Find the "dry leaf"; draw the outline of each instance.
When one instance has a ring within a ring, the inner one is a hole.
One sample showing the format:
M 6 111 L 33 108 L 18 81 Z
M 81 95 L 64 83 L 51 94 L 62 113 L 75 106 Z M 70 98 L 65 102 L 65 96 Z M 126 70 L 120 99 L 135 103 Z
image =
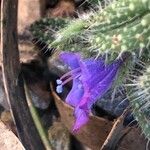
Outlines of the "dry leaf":
M 0 149 L 3 150 L 25 150 L 25 149 L 19 140 L 11 130 L 9 130 L 0 120 Z

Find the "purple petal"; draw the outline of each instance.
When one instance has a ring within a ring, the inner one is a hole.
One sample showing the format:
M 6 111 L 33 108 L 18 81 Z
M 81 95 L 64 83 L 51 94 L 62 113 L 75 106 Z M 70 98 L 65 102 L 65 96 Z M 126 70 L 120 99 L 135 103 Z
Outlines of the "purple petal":
M 104 61 L 101 59 L 96 60 L 92 59 L 87 59 L 89 60 L 81 61 L 80 62 L 80 67 L 82 71 L 82 80 L 84 85 L 84 81 L 86 84 L 86 81 L 89 81 L 94 77 L 96 76 L 94 75 L 98 76 L 95 74 L 99 73 L 104 70 L 105 66 Z
M 84 92 L 81 81 L 77 78 L 76 80 L 75 77 L 79 74 L 77 73 L 72 73 L 73 77 L 74 77 L 73 80 L 73 85 L 71 90 L 67 96 L 66 100 L 66 104 L 67 103 L 72 106 L 75 107 L 77 106 L 80 101 L 82 97 Z M 75 54 L 70 52 L 62 52 L 60 55 L 61 60 L 71 68 L 71 70 L 73 70 L 80 67 L 79 64 L 80 59 L 81 59 L 79 54 Z
M 70 52 L 62 52 L 60 55 L 60 59 L 73 70 L 74 69 L 78 68 L 79 66 L 80 55 L 79 54 L 75 54 Z
M 70 52 L 64 52 L 60 54 L 60 56 L 61 60 L 71 68 L 72 72 L 73 82 L 73 86 L 66 99 L 66 102 L 70 105 L 74 107 L 75 107 L 75 113 L 74 113 L 76 120 L 74 124 L 73 131 L 74 132 L 78 131 L 81 127 L 82 126 L 88 122 L 89 118 L 89 114 L 91 107 L 96 101 L 98 97 L 100 98 L 105 94 L 112 84 L 117 74 L 119 68 L 122 62 L 121 60 L 118 60 L 109 65 L 105 65 L 105 63 L 103 59 L 94 60 L 93 58 L 84 60 L 82 60 L 79 54 L 75 54 Z M 73 70 L 79 67 L 79 71 Z M 79 74 L 80 78 L 76 76 Z
M 66 100 L 66 104 L 67 103 L 72 106 L 75 107 L 78 105 L 83 95 L 84 91 L 84 89 L 83 89 L 81 81 L 78 79 L 74 79 L 73 81 L 73 85 L 71 90 L 67 96 Z
M 75 118 L 76 118 L 73 128 L 73 132 L 76 132 L 84 125 L 89 121 L 89 113 L 85 111 L 84 110 L 77 107 L 75 110 Z
M 105 94 L 112 84 L 114 79 L 115 79 L 116 75 L 118 71 L 118 69 L 120 65 L 120 61 L 118 61 L 114 63 L 107 66 L 105 70 L 99 73 L 98 71 L 97 74 L 97 78 L 96 75 L 92 78 L 90 82 L 89 81 L 85 81 L 87 82 L 87 87 L 84 87 L 84 91 L 85 91 L 84 95 L 81 101 L 80 102 L 79 107 L 83 109 L 90 109 L 93 104 L 94 104 L 98 97 L 99 98 L 100 98 Z M 92 80 L 95 79 L 95 81 Z

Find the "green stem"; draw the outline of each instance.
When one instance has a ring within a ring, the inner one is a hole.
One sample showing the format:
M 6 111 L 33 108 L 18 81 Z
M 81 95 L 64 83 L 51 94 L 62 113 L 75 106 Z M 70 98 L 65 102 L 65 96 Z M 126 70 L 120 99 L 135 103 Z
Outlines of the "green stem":
M 52 145 L 49 141 L 44 129 L 39 116 L 37 111 L 32 102 L 31 96 L 28 89 L 26 82 L 24 80 L 24 85 L 25 93 L 27 101 L 32 117 L 36 127 L 43 143 L 46 149 L 47 150 L 52 150 Z

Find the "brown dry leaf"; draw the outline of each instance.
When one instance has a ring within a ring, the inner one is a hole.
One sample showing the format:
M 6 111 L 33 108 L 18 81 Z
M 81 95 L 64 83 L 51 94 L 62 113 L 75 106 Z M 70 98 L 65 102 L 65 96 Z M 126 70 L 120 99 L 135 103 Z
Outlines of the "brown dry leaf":
M 99 150 L 102 146 L 104 142 L 107 142 L 105 140 L 109 138 L 108 136 L 110 132 L 113 128 L 113 124 L 114 126 L 116 125 L 112 122 L 106 119 L 99 117 L 90 115 L 90 119 L 88 123 L 82 128 L 81 129 L 78 133 L 74 135 L 79 141 L 87 146 L 93 150 Z M 118 147 L 117 150 L 135 150 L 138 146 L 138 150 L 144 150 L 146 147 L 147 140 L 141 135 L 141 131 L 137 128 L 134 125 L 133 129 L 132 127 L 123 128 L 125 127 L 119 126 L 123 123 L 119 124 L 118 133 L 117 134 L 115 129 L 114 132 L 116 133 L 112 135 L 114 139 L 108 140 L 113 141 L 115 138 L 119 138 L 119 140 L 116 144 L 118 143 Z M 51 84 L 52 93 L 54 97 L 56 105 L 60 114 L 62 123 L 65 125 L 67 129 L 71 132 L 72 126 L 74 122 L 74 117 L 73 115 L 74 109 L 68 105 L 62 100 L 60 98 L 55 92 L 52 87 L 52 85 Z M 123 132 L 123 135 L 122 133 L 120 137 L 120 132 Z M 119 137 L 114 137 L 115 136 L 119 136 Z M 124 134 L 125 132 L 125 136 Z
M 15 125 L 13 121 L 13 119 L 11 115 L 10 111 L 6 110 L 2 112 L 0 116 L 0 119 L 5 125 L 8 129 L 12 129 L 10 130 L 15 134 L 17 134 L 17 130 Z
M 120 140 L 121 139 L 125 136 L 124 135 L 130 131 L 130 128 L 127 128 L 123 125 L 125 117 L 126 117 L 128 110 L 129 109 L 126 109 L 121 116 L 116 119 L 118 120 L 115 120 L 114 124 L 110 132 L 105 141 L 100 150 L 106 150 L 110 149 L 112 150 L 116 150 L 116 148 L 118 144 L 118 143 Z
M 11 130 L 9 130 L 0 120 L 0 149 L 3 150 L 25 150 L 25 149 L 19 140 Z
M 146 146 L 148 146 L 147 149 L 148 150 L 150 149 L 150 145 L 147 145 L 148 140 L 144 137 L 145 136 L 140 133 L 142 133 L 140 129 L 141 128 L 131 128 L 131 131 L 129 132 L 128 133 L 123 139 L 120 143 L 119 146 L 118 150 L 137 150 L 135 149 L 140 150 L 146 150 Z
M 74 135 L 78 140 L 93 150 L 99 150 L 102 145 L 107 137 L 112 128 L 113 124 L 113 122 L 107 120 L 102 118 L 90 115 L 90 119 L 88 123 L 82 128 L 81 129 L 78 133 Z M 73 107 L 71 107 L 61 100 L 53 90 L 52 89 L 52 93 L 54 97 L 56 105 L 60 114 L 62 123 L 66 126 L 67 129 L 71 132 L 72 127 L 74 122 L 74 118 L 73 113 L 74 112 Z
M 49 138 L 56 150 L 70 150 L 70 133 L 68 131 L 61 122 L 57 120 L 58 121 L 53 122 L 53 125 L 49 128 L 48 132 L 49 134 Z

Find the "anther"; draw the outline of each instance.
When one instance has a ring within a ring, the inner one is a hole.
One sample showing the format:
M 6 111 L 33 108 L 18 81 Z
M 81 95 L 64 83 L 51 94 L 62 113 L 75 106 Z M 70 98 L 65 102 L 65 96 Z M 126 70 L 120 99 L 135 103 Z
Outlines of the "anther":
M 58 85 L 56 88 L 57 93 L 62 93 L 63 90 L 62 85 Z

